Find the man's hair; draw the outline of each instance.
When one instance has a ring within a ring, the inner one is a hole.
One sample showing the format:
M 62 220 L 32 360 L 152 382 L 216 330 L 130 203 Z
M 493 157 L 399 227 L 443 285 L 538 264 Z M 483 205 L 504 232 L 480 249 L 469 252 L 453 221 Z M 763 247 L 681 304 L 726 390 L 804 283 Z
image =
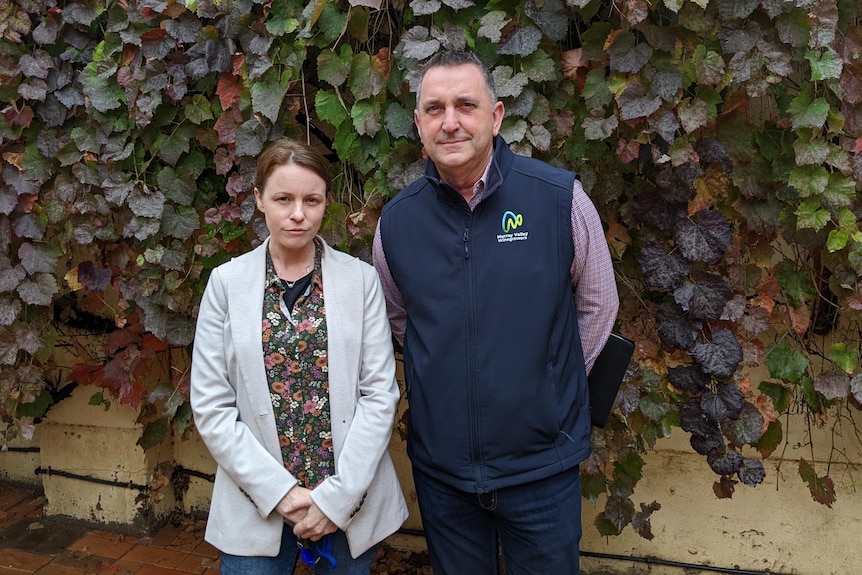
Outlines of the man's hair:
M 468 64 L 477 66 L 480 70 L 484 78 L 487 90 L 491 98 L 492 104 L 497 101 L 496 91 L 494 81 L 490 71 L 486 65 L 481 61 L 475 53 L 467 51 L 444 51 L 431 56 L 422 66 L 420 73 L 420 78 L 416 98 L 418 103 L 421 96 L 422 83 L 426 74 L 431 68 L 438 67 L 453 67 Z
M 326 194 L 330 193 L 331 179 L 330 162 L 317 150 L 299 141 L 284 137 L 277 140 L 268 146 L 258 158 L 255 184 L 261 193 L 267 180 L 275 169 L 284 165 L 293 164 L 307 168 L 322 178 L 326 185 Z

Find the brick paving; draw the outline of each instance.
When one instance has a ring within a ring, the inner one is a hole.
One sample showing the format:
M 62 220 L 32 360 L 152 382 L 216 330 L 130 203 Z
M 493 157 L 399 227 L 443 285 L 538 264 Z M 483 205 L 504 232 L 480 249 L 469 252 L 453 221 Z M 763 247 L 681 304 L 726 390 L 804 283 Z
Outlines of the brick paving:
M 204 521 L 190 519 L 182 525 L 168 524 L 151 537 L 138 537 L 106 531 L 44 517 L 42 509 L 45 500 L 36 488 L 0 483 L 0 575 L 218 575 L 218 552 L 203 540 Z

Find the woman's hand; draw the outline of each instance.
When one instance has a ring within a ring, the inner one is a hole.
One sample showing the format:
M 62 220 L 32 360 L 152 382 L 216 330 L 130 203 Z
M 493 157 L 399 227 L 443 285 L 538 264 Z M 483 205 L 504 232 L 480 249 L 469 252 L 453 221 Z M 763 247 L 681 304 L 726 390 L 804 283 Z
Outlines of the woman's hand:
M 276 506 L 276 510 L 285 520 L 289 525 L 294 526 L 301 522 L 306 517 L 309 507 L 314 504 L 310 497 L 310 490 L 295 484 Z
M 295 524 L 293 532 L 299 537 L 313 541 L 317 541 L 327 534 L 335 532 L 339 527 L 334 523 L 312 502 L 310 506 L 306 509 L 307 513 L 303 519 Z

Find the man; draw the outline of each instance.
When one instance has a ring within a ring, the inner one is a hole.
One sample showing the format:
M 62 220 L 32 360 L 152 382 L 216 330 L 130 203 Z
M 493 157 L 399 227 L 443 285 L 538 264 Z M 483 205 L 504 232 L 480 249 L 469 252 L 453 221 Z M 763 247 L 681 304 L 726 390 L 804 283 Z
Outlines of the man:
M 504 114 L 488 70 L 472 53 L 448 52 L 436 55 L 424 66 L 413 118 L 428 157 L 425 174 L 385 205 L 374 240 L 374 263 L 381 277 L 394 334 L 404 348 L 404 365 L 409 404 L 408 443 L 421 516 L 435 573 L 450 575 L 496 575 L 499 543 L 507 574 L 578 574 L 581 500 L 578 464 L 589 455 L 591 430 L 586 374 L 607 339 L 617 313 L 618 299 L 610 256 L 598 214 L 573 173 L 513 153 L 498 134 Z

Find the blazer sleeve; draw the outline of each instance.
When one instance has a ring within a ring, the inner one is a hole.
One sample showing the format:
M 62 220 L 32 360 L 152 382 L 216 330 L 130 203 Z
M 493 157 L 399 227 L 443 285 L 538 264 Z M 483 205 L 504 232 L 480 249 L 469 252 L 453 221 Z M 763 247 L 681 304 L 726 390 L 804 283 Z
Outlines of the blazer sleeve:
M 400 395 L 395 375 L 395 362 L 385 302 L 377 274 L 371 266 L 363 265 L 364 308 L 359 330 L 361 337 L 361 353 L 358 377 L 358 396 L 354 415 L 336 463 L 336 473 L 325 480 L 311 492 L 311 497 L 320 510 L 341 529 L 345 530 L 362 505 L 366 494 L 388 448 Z
M 260 438 L 263 418 L 272 418 L 271 413 L 264 413 L 246 394 L 248 383 L 240 383 L 233 350 L 231 322 L 237 320 L 230 316 L 223 268 L 215 268 L 205 290 L 200 307 L 194 341 L 190 383 L 190 400 L 196 426 L 202 439 L 218 465 L 254 505 L 263 518 L 269 516 L 286 493 L 298 482 L 265 447 Z

